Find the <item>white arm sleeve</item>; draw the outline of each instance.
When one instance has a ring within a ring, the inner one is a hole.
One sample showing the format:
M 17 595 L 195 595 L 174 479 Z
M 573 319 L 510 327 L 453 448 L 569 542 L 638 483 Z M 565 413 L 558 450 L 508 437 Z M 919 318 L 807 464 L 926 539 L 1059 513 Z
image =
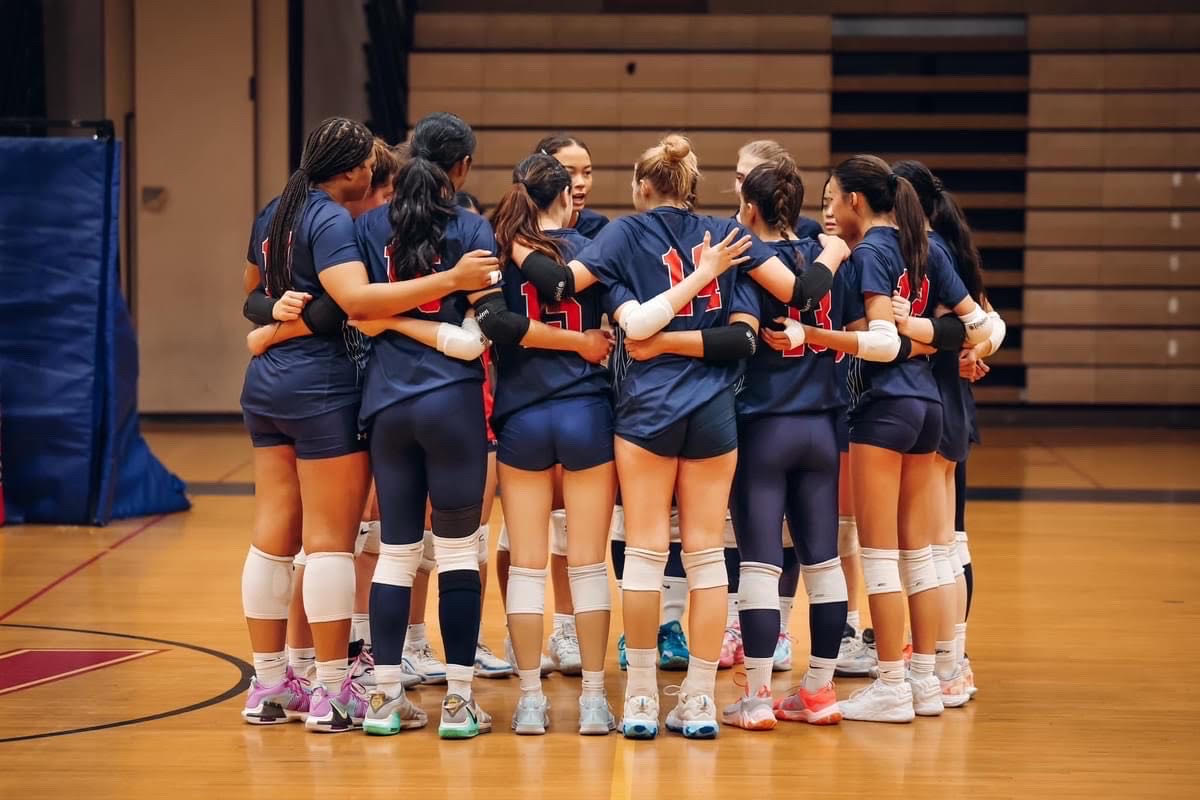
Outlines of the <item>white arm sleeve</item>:
M 990 356 L 999 350 L 1004 340 L 1006 333 L 1006 324 L 997 312 L 991 311 L 987 315 L 991 322 L 991 330 L 987 340 L 989 348 L 985 356 Z
M 966 340 L 969 344 L 974 345 L 981 343 L 989 337 L 992 322 L 987 313 L 977 305 L 974 310 L 968 314 L 959 316 L 966 329 Z
M 483 340 L 485 349 L 491 344 L 482 332 L 475 315 L 474 310 L 469 310 L 464 318 L 463 322 L 460 327 L 464 330 L 477 335 Z
M 485 348 L 484 339 L 482 335 L 448 323 L 442 323 L 438 326 L 437 335 L 437 350 L 453 358 L 466 361 L 474 360 L 481 356 Z
M 900 338 L 895 324 L 885 320 L 873 320 L 869 322 L 868 331 L 857 332 L 858 348 L 858 357 L 864 360 L 884 363 L 893 361 L 899 353 L 900 345 Z
M 631 340 L 643 340 L 659 332 L 671 322 L 675 315 L 675 311 L 665 297 L 659 295 L 643 304 L 632 300 L 625 303 L 617 310 L 620 326 Z

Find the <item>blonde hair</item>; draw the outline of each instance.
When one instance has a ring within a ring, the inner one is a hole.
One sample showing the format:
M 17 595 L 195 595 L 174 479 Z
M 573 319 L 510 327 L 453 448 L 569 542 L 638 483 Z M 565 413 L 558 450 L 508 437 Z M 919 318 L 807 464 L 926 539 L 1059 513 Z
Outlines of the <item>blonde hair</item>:
M 635 180 L 645 180 L 661 195 L 684 202 L 689 209 L 695 208 L 697 187 L 701 175 L 696 155 L 692 150 L 690 141 L 684 136 L 670 133 L 655 146 L 648 149 L 642 154 L 635 167 Z
M 787 150 L 775 140 L 763 140 L 754 140 L 746 143 L 738 151 L 739 158 L 744 155 L 749 155 L 767 162 L 777 162 L 788 155 Z

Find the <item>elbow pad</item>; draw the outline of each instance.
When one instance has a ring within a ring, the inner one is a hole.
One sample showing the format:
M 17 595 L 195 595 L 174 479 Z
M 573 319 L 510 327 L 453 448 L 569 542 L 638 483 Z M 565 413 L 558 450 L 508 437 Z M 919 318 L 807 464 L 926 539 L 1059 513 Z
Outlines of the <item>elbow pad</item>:
M 479 337 L 484 343 L 485 350 L 489 344 L 480 327 L 473 313 L 469 313 L 464 319 L 460 327 L 465 330 Z
M 966 341 L 973 346 L 987 339 L 990 333 L 991 322 L 986 312 L 977 305 L 974 310 L 966 315 L 958 316 L 966 328 Z
M 307 303 L 301 313 L 301 318 L 308 327 L 312 333 L 319 335 L 332 335 L 338 333 L 347 319 L 347 315 L 336 303 L 330 295 L 324 294 Z
M 492 341 L 501 344 L 517 344 L 524 338 L 530 327 L 530 319 L 509 310 L 501 293 L 494 291 L 483 297 L 474 304 L 477 322 L 484 335 Z
M 438 351 L 453 358 L 465 361 L 475 360 L 481 356 L 485 348 L 483 337 L 476 327 L 475 333 L 467 329 L 464 319 L 464 326 L 460 327 L 447 323 L 441 323 L 437 330 L 437 347 Z
M 901 334 L 899 337 L 899 347 L 896 357 L 889 363 L 894 364 L 898 364 L 908 360 L 911 356 L 912 346 L 912 340 L 908 337 Z
M 703 358 L 707 361 L 731 361 L 744 359 L 754 355 L 757 345 L 757 337 L 752 328 L 744 322 L 739 321 L 727 326 L 705 329 L 701 331 L 703 346 Z
M 557 302 L 575 295 L 574 275 L 570 268 L 562 265 L 541 253 L 535 252 L 527 257 L 521 268 L 523 274 L 546 302 Z
M 818 305 L 821 299 L 832 287 L 834 277 L 832 271 L 825 265 L 818 261 L 814 261 L 811 265 L 796 276 L 792 297 L 789 305 L 801 311 L 810 311 Z
M 276 301 L 265 294 L 265 291 L 261 285 L 247 294 L 243 309 L 243 316 L 251 322 L 257 325 L 268 325 L 277 322 L 273 316 L 273 307 Z
M 957 351 L 961 349 L 966 337 L 966 329 L 963 321 L 953 315 L 948 314 L 932 320 L 933 334 L 931 345 L 938 350 L 949 351 Z
M 658 295 L 646 303 L 628 302 L 621 307 L 619 324 L 629 338 L 635 340 L 643 340 L 657 333 L 667 326 L 675 316 L 675 311 L 665 297 Z
M 998 351 L 1002 344 L 1006 335 L 1006 324 L 996 311 L 990 311 L 987 315 L 991 321 L 991 330 L 988 339 L 990 349 L 988 353 L 989 356 Z
M 886 363 L 892 362 L 900 352 L 900 338 L 894 323 L 883 320 L 871 320 L 868 331 L 856 333 L 858 345 L 858 357 L 867 361 Z

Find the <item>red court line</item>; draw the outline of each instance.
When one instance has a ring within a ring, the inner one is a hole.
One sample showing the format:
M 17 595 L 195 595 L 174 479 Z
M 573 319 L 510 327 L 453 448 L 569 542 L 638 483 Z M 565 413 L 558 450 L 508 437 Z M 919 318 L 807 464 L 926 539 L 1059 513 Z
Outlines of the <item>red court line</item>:
M 0 622 L 16 613 L 71 577 L 81 571 L 107 554 L 118 548 L 166 518 L 167 514 L 162 514 L 148 520 L 130 533 L 115 542 L 45 586 L 0 616 Z

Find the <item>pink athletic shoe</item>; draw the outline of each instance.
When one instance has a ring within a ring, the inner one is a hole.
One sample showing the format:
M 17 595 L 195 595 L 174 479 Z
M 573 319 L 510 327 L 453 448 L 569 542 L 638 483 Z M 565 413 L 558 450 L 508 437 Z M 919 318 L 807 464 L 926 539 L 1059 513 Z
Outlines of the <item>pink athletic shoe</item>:
M 252 678 L 245 705 L 241 713 L 245 722 L 256 725 L 269 725 L 287 723 L 293 721 L 304 721 L 310 711 L 310 693 L 303 680 L 297 677 L 289 665 L 282 683 L 272 687 L 265 687 L 259 684 L 257 678 Z
M 734 620 L 725 629 L 721 652 L 718 664 L 720 669 L 727 669 L 737 664 L 744 663 L 744 651 L 742 633 L 740 627 L 740 621 Z
M 368 702 L 362 686 L 354 681 L 352 673 L 348 673 L 338 692 L 334 694 L 328 693 L 323 686 L 318 685 L 312 695 L 309 714 L 305 724 L 307 730 L 319 733 L 339 733 L 360 729 L 368 708 Z

